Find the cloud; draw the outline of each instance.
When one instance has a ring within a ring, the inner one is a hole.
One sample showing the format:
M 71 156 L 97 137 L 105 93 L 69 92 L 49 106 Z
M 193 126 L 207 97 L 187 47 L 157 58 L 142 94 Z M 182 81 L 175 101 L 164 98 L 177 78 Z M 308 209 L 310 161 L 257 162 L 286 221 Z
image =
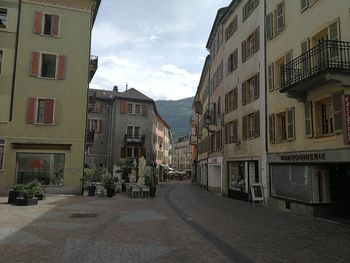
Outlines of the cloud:
M 152 37 L 151 35 L 149 39 L 152 41 L 159 39 L 159 37 L 154 35 L 152 35 Z
M 148 96 L 155 100 L 162 99 L 179 99 L 193 96 L 196 90 L 200 73 L 192 73 L 173 64 L 166 64 L 159 66 L 155 66 L 151 67 L 146 64 L 142 65 L 134 63 L 125 58 L 110 55 L 99 59 L 100 65 L 90 86 L 92 88 L 111 90 L 114 85 L 118 85 L 120 91 L 125 91 L 125 85 L 127 82 L 129 87 L 133 87 Z

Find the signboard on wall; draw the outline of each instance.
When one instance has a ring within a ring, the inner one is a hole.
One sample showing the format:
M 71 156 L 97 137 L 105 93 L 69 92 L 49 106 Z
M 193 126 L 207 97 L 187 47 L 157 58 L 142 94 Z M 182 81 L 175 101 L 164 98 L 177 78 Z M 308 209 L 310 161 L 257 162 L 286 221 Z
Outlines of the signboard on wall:
M 346 95 L 344 96 L 345 100 L 345 143 L 349 145 L 350 145 L 350 95 Z
M 263 197 L 262 186 L 260 183 L 256 183 L 251 185 L 251 192 L 252 200 L 255 201 L 263 201 Z

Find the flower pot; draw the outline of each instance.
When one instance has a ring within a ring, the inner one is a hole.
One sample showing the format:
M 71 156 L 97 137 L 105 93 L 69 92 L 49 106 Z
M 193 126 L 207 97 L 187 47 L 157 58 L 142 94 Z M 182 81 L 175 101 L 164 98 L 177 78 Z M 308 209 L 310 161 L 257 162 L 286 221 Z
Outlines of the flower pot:
M 12 190 L 9 191 L 8 200 L 8 204 L 12 204 L 16 203 L 16 198 L 19 197 L 20 197 L 20 191 Z
M 29 198 L 17 197 L 16 200 L 16 206 L 24 206 L 37 205 L 38 203 L 38 198 Z
M 96 186 L 88 186 L 88 196 L 95 196 Z
M 113 188 L 107 188 L 107 197 L 113 197 L 114 193 L 115 193 L 115 189 Z
M 156 187 L 150 187 L 150 197 L 155 197 Z

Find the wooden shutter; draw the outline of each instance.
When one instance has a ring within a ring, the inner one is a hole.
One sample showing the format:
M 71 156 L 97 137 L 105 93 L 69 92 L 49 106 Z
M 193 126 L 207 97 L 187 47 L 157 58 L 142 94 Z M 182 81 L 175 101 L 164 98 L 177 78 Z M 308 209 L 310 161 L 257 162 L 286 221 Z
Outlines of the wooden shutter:
M 273 38 L 273 15 L 274 14 L 270 13 L 266 16 L 266 39 L 269 40 Z
M 52 15 L 51 33 L 52 36 L 56 36 L 56 37 L 60 35 L 60 16 L 58 15 Z
M 259 27 L 255 30 L 254 37 L 254 42 L 255 40 L 254 46 L 254 50 L 255 52 L 259 50 L 260 37 L 259 36 Z
M 245 105 L 246 103 L 246 82 L 243 82 L 242 85 L 242 104 Z
M 27 103 L 26 121 L 26 123 L 31 124 L 35 122 L 35 117 L 36 105 L 37 99 L 35 98 L 28 98 Z
M 337 135 L 337 133 L 342 133 L 343 131 L 343 94 L 339 92 L 337 93 L 333 93 L 332 96 L 332 109 L 333 115 L 334 131 Z
M 242 121 L 242 134 L 243 132 L 242 136 L 243 140 L 246 140 L 247 136 L 247 116 L 243 116 Z
M 308 0 L 301 0 L 301 11 L 305 10 L 308 6 Z
M 233 100 L 234 106 L 233 104 L 233 109 L 237 109 L 238 105 L 238 90 L 236 87 L 233 91 Z
M 233 141 L 231 142 L 236 143 L 238 140 L 238 133 L 237 135 L 238 131 L 238 120 L 234 120 L 233 123 L 233 132 L 232 130 L 233 136 Z
M 309 101 L 304 104 L 305 118 L 305 136 L 309 138 L 313 136 L 313 132 L 312 109 L 312 103 L 313 102 Z
M 34 33 L 39 34 L 40 34 L 42 29 L 43 13 L 41 12 L 36 11 L 34 14 Z
M 228 108 L 229 103 L 228 98 L 229 100 L 229 93 L 226 93 L 225 96 L 225 113 L 229 112 L 229 106 Z
M 229 138 L 228 140 L 229 136 L 229 124 L 225 124 L 225 137 L 224 135 L 225 140 L 225 144 L 228 144 L 229 142 Z
M 99 109 L 100 113 L 102 113 L 104 108 L 104 102 L 103 101 L 99 101 Z
M 32 52 L 31 57 L 30 75 L 30 76 L 34 76 L 35 77 L 39 76 L 39 69 L 40 53 L 38 52 Z
M 100 118 L 97 122 L 97 125 L 96 130 L 97 128 L 96 132 L 98 133 L 102 133 L 103 125 L 103 123 L 101 119 Z
M 254 98 L 255 100 L 259 98 L 259 72 L 258 74 L 254 76 Z
M 142 104 L 142 114 L 143 116 L 147 116 L 148 114 L 148 109 L 147 104 Z
M 255 122 L 254 123 L 255 127 L 254 125 L 254 137 L 259 137 L 260 135 L 260 112 L 259 110 L 255 112 L 254 117 Z
M 246 41 L 242 41 L 241 43 L 242 57 L 242 62 L 245 62 L 246 58 Z
M 233 53 L 232 64 L 233 62 L 233 70 L 237 68 L 238 64 L 238 49 L 236 48 Z
M 294 126 L 295 120 L 295 111 L 294 106 L 293 108 L 289 108 L 287 111 L 287 139 L 290 140 L 294 140 L 295 138 L 295 124 Z
M 45 102 L 44 122 L 46 124 L 53 124 L 54 110 L 54 106 L 55 100 L 53 99 L 46 99 Z
M 270 144 L 273 144 L 275 141 L 275 116 L 274 114 L 270 114 L 268 118 L 269 120 L 269 140 Z
M 66 57 L 63 55 L 58 55 L 57 72 L 57 79 L 64 79 L 65 77 L 65 73 L 66 69 L 65 71 L 66 63 Z
M 232 69 L 232 65 L 231 67 L 232 63 L 232 56 L 230 55 L 228 56 L 227 65 L 227 75 L 231 73 Z
M 273 63 L 269 65 L 268 68 L 268 87 L 269 91 L 273 91 L 274 89 L 274 65 Z
M 121 158 L 126 158 L 126 147 L 121 147 Z
M 121 102 L 120 100 L 120 113 L 122 114 L 126 114 L 127 112 L 127 102 L 122 100 Z

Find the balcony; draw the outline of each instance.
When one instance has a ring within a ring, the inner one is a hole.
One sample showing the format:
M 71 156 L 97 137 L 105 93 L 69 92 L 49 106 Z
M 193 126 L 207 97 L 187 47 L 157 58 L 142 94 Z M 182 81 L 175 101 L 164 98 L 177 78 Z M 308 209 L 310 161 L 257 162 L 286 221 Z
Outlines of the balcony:
M 145 135 L 142 135 L 142 136 L 138 138 L 130 137 L 126 134 L 125 135 L 125 145 L 131 145 L 129 146 L 135 145 L 135 146 L 139 145 L 143 145 L 145 142 Z
M 86 133 L 86 144 L 94 144 L 94 134 L 95 134 L 94 130 L 87 130 Z
M 96 56 L 91 55 L 90 58 L 90 64 L 89 68 L 90 72 L 90 82 L 94 76 L 95 72 L 97 71 L 98 65 L 98 57 Z
M 288 97 L 296 98 L 301 101 L 304 101 L 307 92 L 312 89 L 333 81 L 342 83 L 345 85 L 350 85 L 350 78 L 346 75 L 350 75 L 350 42 L 326 40 L 317 45 L 285 65 L 281 67 L 281 81 L 280 92 L 287 93 Z
M 197 145 L 198 138 L 197 135 L 191 135 L 190 138 L 190 145 Z

